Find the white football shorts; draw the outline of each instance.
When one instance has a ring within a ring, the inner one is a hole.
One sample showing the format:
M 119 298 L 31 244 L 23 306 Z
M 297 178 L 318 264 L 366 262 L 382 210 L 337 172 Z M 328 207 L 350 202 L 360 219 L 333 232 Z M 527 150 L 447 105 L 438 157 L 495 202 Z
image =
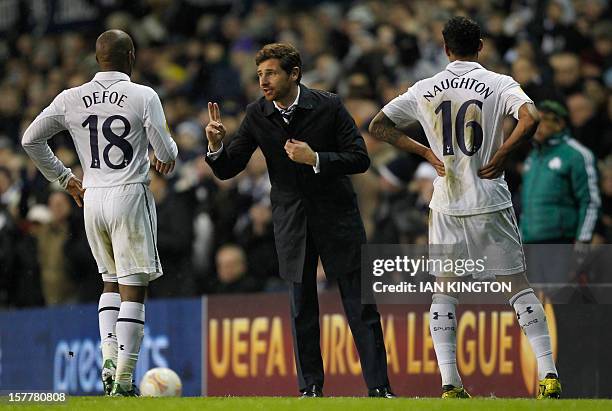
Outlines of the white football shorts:
M 122 285 L 145 286 L 151 281 L 161 276 L 163 273 L 157 250 L 157 216 L 153 196 L 146 184 L 128 184 L 119 186 L 102 188 L 87 188 L 84 197 L 84 216 L 86 232 L 90 247 L 104 282 L 117 282 Z
M 430 274 L 437 276 L 444 277 L 471 275 L 476 279 L 491 279 L 499 275 L 508 275 L 520 273 L 526 270 L 525 258 L 517 222 L 513 207 L 489 213 L 465 216 L 456 216 L 444 214 L 430 209 L 429 230 L 430 258 L 436 254 L 444 259 L 452 259 L 458 268 L 461 262 L 462 269 L 449 271 L 445 269 L 430 270 Z M 469 270 L 465 269 L 467 260 L 471 261 Z

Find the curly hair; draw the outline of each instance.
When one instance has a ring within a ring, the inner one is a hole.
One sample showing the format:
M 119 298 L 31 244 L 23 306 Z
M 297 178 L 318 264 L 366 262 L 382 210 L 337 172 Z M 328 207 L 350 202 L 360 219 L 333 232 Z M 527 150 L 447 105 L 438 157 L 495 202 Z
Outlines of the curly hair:
M 446 23 L 442 32 L 445 43 L 452 53 L 458 56 L 470 56 L 476 54 L 479 48 L 481 36 L 481 30 L 479 25 L 474 21 L 465 17 L 458 16 L 452 18 Z

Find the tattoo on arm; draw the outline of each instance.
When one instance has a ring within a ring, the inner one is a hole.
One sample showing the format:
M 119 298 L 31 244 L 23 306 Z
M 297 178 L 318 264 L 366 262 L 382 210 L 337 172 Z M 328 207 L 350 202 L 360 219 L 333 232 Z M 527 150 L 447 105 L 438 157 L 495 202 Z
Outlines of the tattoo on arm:
M 394 123 L 387 117 L 383 114 L 379 113 L 372 122 L 371 126 L 369 131 L 374 137 L 378 139 L 389 143 L 395 146 L 399 139 L 406 136 L 405 134 L 396 128 Z
M 429 160 L 427 156 L 431 150 L 427 147 L 415 141 L 402 130 L 397 128 L 394 122 L 387 117 L 381 110 L 371 122 L 369 130 L 373 137 L 386 142 L 403 151 L 416 154 Z

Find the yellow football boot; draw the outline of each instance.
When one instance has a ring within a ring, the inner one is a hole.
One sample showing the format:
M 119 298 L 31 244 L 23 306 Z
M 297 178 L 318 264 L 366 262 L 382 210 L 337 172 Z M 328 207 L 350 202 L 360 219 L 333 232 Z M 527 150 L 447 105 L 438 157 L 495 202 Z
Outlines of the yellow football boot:
M 547 374 L 545 378 L 539 381 L 539 393 L 537 399 L 555 398 L 556 399 L 560 397 L 562 390 L 560 381 L 555 374 Z
M 465 387 L 455 387 L 451 385 L 447 385 L 443 386 L 443 392 L 441 398 L 445 399 L 450 398 L 471 398 L 470 394 L 463 388 Z

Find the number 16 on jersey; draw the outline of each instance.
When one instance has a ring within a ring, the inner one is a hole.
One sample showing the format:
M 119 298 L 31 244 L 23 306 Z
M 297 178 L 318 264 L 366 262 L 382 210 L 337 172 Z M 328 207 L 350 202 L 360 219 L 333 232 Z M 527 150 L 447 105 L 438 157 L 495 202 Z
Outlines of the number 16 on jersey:
M 466 117 L 467 111 L 470 105 L 476 105 L 481 111 L 483 102 L 479 100 L 472 99 L 465 102 L 460 106 L 455 119 L 454 129 L 458 146 L 463 153 L 468 156 L 472 156 L 479 150 L 482 145 L 483 139 L 483 132 L 481 124 L 475 119 L 471 120 L 466 123 Z M 454 155 L 453 143 L 452 138 L 453 133 L 452 110 L 452 102 L 449 100 L 445 100 L 435 109 L 435 115 L 441 112 L 442 118 L 443 146 L 443 152 L 445 156 L 450 155 Z M 465 134 L 465 127 L 472 127 L 472 140 L 471 149 L 467 149 Z

